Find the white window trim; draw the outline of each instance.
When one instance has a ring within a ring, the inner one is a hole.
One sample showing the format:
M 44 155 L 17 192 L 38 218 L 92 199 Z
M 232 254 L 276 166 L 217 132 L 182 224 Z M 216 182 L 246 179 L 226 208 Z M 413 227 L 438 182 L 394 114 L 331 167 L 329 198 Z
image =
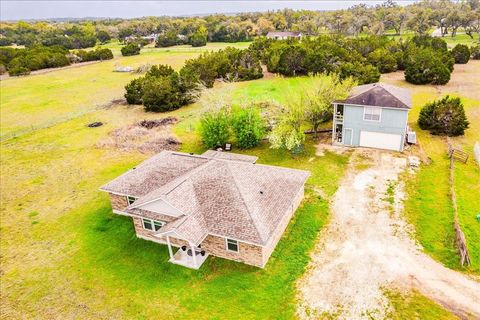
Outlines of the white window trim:
M 161 228 L 159 230 L 155 230 L 155 226 L 154 223 L 157 222 L 161 224 L 161 227 L 163 227 L 166 223 L 163 221 L 150 219 L 148 218 L 142 217 L 142 225 L 143 229 L 149 231 L 156 232 L 160 231 Z M 153 229 L 149 229 L 145 227 L 144 221 L 148 221 L 152 225 Z
M 131 196 L 126 196 L 127 202 L 127 203 L 129 206 L 133 204 L 138 198 Z M 130 198 L 133 198 L 134 199 L 133 202 L 130 202 Z
M 225 238 L 225 245 L 226 251 L 235 253 L 239 253 L 240 251 L 240 242 L 237 240 L 231 239 L 229 238 Z M 228 243 L 229 239 L 232 242 L 236 242 L 237 246 L 237 251 L 231 250 L 228 248 Z
M 364 106 L 363 119 L 364 121 L 377 122 L 381 122 L 382 114 L 382 108 L 380 107 L 372 107 Z M 380 110 L 379 118 L 378 120 L 366 119 L 365 117 L 367 109 L 375 109 Z

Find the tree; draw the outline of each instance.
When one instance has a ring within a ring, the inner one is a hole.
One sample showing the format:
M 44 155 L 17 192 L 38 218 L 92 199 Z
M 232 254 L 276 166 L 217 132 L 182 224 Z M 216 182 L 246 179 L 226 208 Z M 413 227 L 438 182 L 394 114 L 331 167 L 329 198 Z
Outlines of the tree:
M 157 38 L 155 46 L 158 47 L 168 47 L 176 45 L 178 41 L 178 34 L 176 30 L 172 28 L 159 35 Z
M 333 108 L 332 103 L 336 100 L 345 99 L 348 95 L 350 91 L 357 83 L 351 78 L 346 78 L 342 82 L 337 74 L 329 75 L 322 74 L 310 77 L 307 88 L 303 92 L 302 99 L 305 110 L 305 118 L 310 124 L 316 135 L 318 129 L 321 124 L 332 119 L 333 113 Z
M 104 31 L 105 30 L 101 30 L 97 32 L 97 39 L 103 44 L 109 41 L 111 38 L 108 32 Z
M 397 70 L 397 62 L 395 56 L 390 52 L 387 49 L 381 48 L 375 50 L 368 55 L 367 59 L 372 65 L 376 66 L 381 73 L 387 73 L 392 72 Z
M 280 55 L 279 60 L 277 67 L 277 71 L 283 75 L 292 76 L 306 74 L 307 71 L 305 67 L 305 61 L 306 53 L 305 49 L 300 46 L 289 46 L 284 49 Z
M 449 97 L 448 95 L 443 98 L 425 105 L 420 112 L 418 122 L 421 129 L 425 130 L 429 130 L 432 134 L 439 135 L 456 136 L 464 134 L 464 130 L 468 128 L 469 123 L 465 114 L 464 107 L 459 97 Z
M 205 46 L 207 43 L 207 39 L 208 33 L 207 29 L 203 26 L 200 26 L 193 35 L 190 36 L 190 42 L 193 48 L 194 47 L 198 47 Z
M 421 35 L 425 35 L 429 28 L 430 28 L 431 24 L 430 17 L 431 19 L 431 10 L 419 7 L 414 11 L 413 10 L 412 15 L 410 19 L 407 23 L 407 27 L 412 30 Z
M 476 46 L 471 48 L 471 58 L 475 60 L 480 60 L 480 45 L 478 45 Z
M 448 52 L 444 53 L 436 51 L 430 48 L 417 48 L 416 50 L 412 50 L 412 52 L 409 56 L 406 62 L 405 75 L 405 80 L 414 84 L 425 84 L 429 83 L 436 84 L 446 84 L 450 79 L 450 75 L 453 70 L 453 58 Z
M 348 62 L 341 65 L 340 70 L 340 78 L 345 79 L 349 77 L 353 77 L 357 80 L 359 84 L 365 84 L 378 82 L 380 78 L 380 73 L 377 67 L 366 63 L 354 62 L 355 63 Z
M 265 133 L 265 125 L 263 120 L 259 109 L 255 107 L 248 107 L 246 108 L 237 108 L 233 110 L 232 117 L 232 124 L 233 132 L 235 136 L 237 145 L 241 148 L 244 149 L 252 148 L 258 145 Z
M 204 145 L 209 148 L 214 148 L 223 147 L 228 141 L 230 137 L 230 129 L 229 110 L 225 108 L 219 109 L 221 110 L 210 111 L 203 114 L 200 120 L 200 134 Z
M 458 44 L 452 49 L 452 53 L 455 60 L 455 63 L 460 64 L 465 64 L 469 61 L 471 53 L 468 47 L 468 46 L 462 44 Z
M 140 54 L 140 48 L 137 44 L 131 43 L 130 43 L 125 46 L 121 48 L 121 52 L 123 56 L 129 56 L 136 55 Z
M 259 30 L 261 35 L 265 35 L 270 31 L 274 31 L 275 29 L 275 28 L 272 22 L 263 17 L 260 17 L 257 21 L 257 26 Z
M 130 83 L 126 85 L 125 89 L 126 91 L 124 95 L 126 99 L 128 104 L 142 104 L 143 102 L 142 98 L 144 92 L 143 87 L 144 83 L 144 79 L 142 76 L 141 78 L 133 79 Z
M 143 84 L 143 94 L 142 98 L 145 111 L 149 112 L 162 112 L 171 111 L 180 108 L 183 104 L 183 99 L 182 94 L 179 90 L 174 78 L 175 74 L 168 77 L 146 77 Z
M 305 134 L 302 128 L 302 124 L 304 121 L 304 109 L 302 100 L 300 100 L 291 102 L 279 110 L 276 119 L 276 124 L 268 136 L 272 148 L 278 149 L 280 148 L 284 148 L 293 152 L 294 153 L 300 153 L 303 147 L 303 143 L 305 139 Z

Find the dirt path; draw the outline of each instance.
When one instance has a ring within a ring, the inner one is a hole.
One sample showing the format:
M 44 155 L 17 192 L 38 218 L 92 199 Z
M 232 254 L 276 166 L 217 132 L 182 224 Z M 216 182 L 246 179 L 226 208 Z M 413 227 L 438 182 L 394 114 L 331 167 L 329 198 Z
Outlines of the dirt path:
M 406 169 L 406 159 L 392 156 L 390 154 L 372 151 L 375 162 L 374 166 L 362 172 L 355 172 L 352 165 L 344 181 L 334 197 L 332 204 L 332 219 L 315 250 L 307 273 L 299 283 L 300 305 L 298 309 L 299 316 L 304 319 L 315 318 L 325 313 L 344 319 L 383 319 L 389 312 L 389 303 L 384 294 L 384 289 L 393 286 L 402 289 L 416 288 L 426 296 L 438 302 L 462 318 L 472 317 L 480 320 L 480 284 L 463 274 L 446 268 L 422 252 L 412 239 L 410 226 L 401 219 L 403 191 L 403 186 L 398 180 L 398 175 Z

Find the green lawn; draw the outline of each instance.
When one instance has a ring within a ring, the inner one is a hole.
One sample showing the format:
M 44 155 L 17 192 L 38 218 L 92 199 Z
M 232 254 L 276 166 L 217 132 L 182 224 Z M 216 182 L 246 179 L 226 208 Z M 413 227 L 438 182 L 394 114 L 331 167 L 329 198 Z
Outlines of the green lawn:
M 0 124 L 3 134 L 24 133 L 1 143 L 0 153 L 1 177 L 1 231 L 1 312 L 11 318 L 67 318 L 96 319 L 100 318 L 229 319 L 292 319 L 295 311 L 295 282 L 303 272 L 319 231 L 328 220 L 328 199 L 320 199 L 312 188 L 320 188 L 328 197 L 334 193 L 346 169 L 348 157 L 329 153 L 322 157 L 315 156 L 314 140 L 307 140 L 305 154 L 294 157 L 287 152 L 270 149 L 267 143 L 245 153 L 259 155 L 259 162 L 305 169 L 313 173 L 307 184 L 305 199 L 264 270 L 225 260 L 211 257 L 199 271 L 193 271 L 167 262 L 168 254 L 166 247 L 136 238 L 131 221 L 127 218 L 113 215 L 106 195 L 98 191 L 98 187 L 150 156 L 142 153 L 98 148 L 97 144 L 113 130 L 147 118 L 151 119 L 173 115 L 181 120 L 174 128 L 175 133 L 183 142 L 182 151 L 200 152 L 204 150 L 199 141 L 196 128 L 202 109 L 201 102 L 167 114 L 145 113 L 139 105 L 135 107 L 114 105 L 108 108 L 95 108 L 123 95 L 123 86 L 132 76 L 110 72 L 115 63 L 136 66 L 147 62 L 173 64 L 177 69 L 191 54 L 152 49 L 134 57 L 123 58 L 70 70 L 57 71 L 41 75 L 2 81 L 2 118 Z M 286 79 L 274 78 L 240 83 L 222 84 L 211 90 L 231 96 L 234 103 L 255 100 L 273 99 L 283 102 L 298 92 L 305 83 L 305 78 Z M 103 121 L 105 125 L 98 128 L 85 127 L 91 121 Z M 410 307 L 396 313 L 409 315 Z
M 43 128 L 93 111 L 107 105 L 114 99 L 122 98 L 124 91 L 124 86 L 132 79 L 139 76 L 138 74 L 112 72 L 116 66 L 126 66 L 137 67 L 144 64 L 167 64 L 177 69 L 183 65 L 184 61 L 195 57 L 205 50 L 217 50 L 229 46 L 244 47 L 249 43 L 210 43 L 201 49 L 180 47 L 164 48 L 145 48 L 140 55 L 127 57 L 117 56 L 113 59 L 94 64 L 47 73 L 22 77 L 14 77 L 0 81 L 0 101 L 1 107 L 0 112 L 1 140 L 26 133 L 39 128 Z M 115 46 L 114 42 L 111 46 Z
M 302 274 L 318 232 L 328 218 L 328 203 L 312 192 L 312 185 L 323 189 L 329 195 L 333 194 L 345 170 L 348 157 L 331 154 L 316 158 L 313 141 L 308 141 L 305 153 L 293 158 L 289 153 L 270 149 L 267 143 L 247 152 L 259 156 L 259 162 L 301 168 L 313 171 L 308 184 L 305 199 L 269 262 L 264 270 L 217 258 L 209 258 L 200 271 L 193 271 L 167 262 L 168 254 L 166 247 L 136 238 L 132 224 L 129 219 L 112 214 L 107 196 L 97 190 L 99 186 L 145 159 L 148 155 L 96 148 L 96 143 L 107 136 L 111 130 L 145 118 L 157 118 L 169 115 L 147 114 L 139 107 L 114 106 L 108 109 L 93 110 L 69 120 L 2 142 L 1 153 L 2 281 L 2 312 L 14 318 L 26 317 L 37 318 L 68 317 L 97 318 L 116 316 L 122 318 L 196 318 L 200 319 L 243 318 L 292 318 L 295 311 L 295 280 Z M 170 113 L 182 120 L 176 130 L 180 138 L 188 141 L 195 133 L 195 125 L 201 110 L 201 104 L 195 104 Z M 243 96 L 239 91 L 255 96 L 260 82 L 226 84 L 213 90 L 227 90 L 240 100 Z M 279 83 L 277 78 L 264 82 L 266 87 L 278 86 L 289 87 L 291 80 Z M 33 88 L 42 93 L 42 99 L 57 88 L 42 88 L 40 83 L 35 83 Z M 185 143 L 183 151 L 203 151 L 201 146 Z M 84 126 L 91 121 L 102 121 L 106 125 L 94 129 Z M 50 80 L 60 76 L 60 71 L 45 74 Z M 85 88 L 81 98 L 87 98 L 89 88 Z M 61 109 L 50 109 L 51 114 L 62 113 Z M 32 77 L 15 81 L 32 81 Z M 194 124 L 189 132 L 188 123 Z
M 429 165 L 422 165 L 421 169 L 414 179 L 408 184 L 409 197 L 406 203 L 406 215 L 415 226 L 418 239 L 427 252 L 450 268 L 460 269 L 459 258 L 455 244 L 455 235 L 453 227 L 453 208 L 449 194 L 449 160 L 447 154 L 447 145 L 445 137 L 433 136 L 417 127 L 416 122 L 419 111 L 424 104 L 437 98 L 439 94 L 422 92 L 414 95 L 414 108 L 410 114 L 410 122 L 416 132 L 422 149 L 431 160 Z M 478 124 L 480 122 L 479 105 L 480 101 L 463 98 L 467 115 L 471 124 L 464 137 L 452 138 L 453 143 L 469 153 L 470 157 L 468 164 L 455 162 L 455 188 L 460 222 L 466 237 L 473 265 L 465 270 L 480 275 L 480 223 L 474 219 L 480 207 L 480 170 L 473 157 L 473 146 L 475 142 L 480 140 L 480 132 Z

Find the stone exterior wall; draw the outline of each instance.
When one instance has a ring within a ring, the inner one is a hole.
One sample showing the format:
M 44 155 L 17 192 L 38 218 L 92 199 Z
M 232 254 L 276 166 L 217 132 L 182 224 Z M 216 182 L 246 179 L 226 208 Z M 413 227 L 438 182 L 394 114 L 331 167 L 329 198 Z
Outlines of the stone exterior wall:
M 263 249 L 263 260 L 264 266 L 267 262 L 271 255 L 282 236 L 286 229 L 294 213 L 300 204 L 304 196 L 304 187 L 303 186 L 295 198 L 291 208 L 290 208 L 288 213 L 284 216 L 280 223 L 277 227 L 269 241 Z
M 226 250 L 226 242 L 225 238 L 211 235 L 208 235 L 201 244 L 201 248 L 205 250 L 209 254 L 219 257 L 240 262 L 258 267 L 263 267 L 264 263 L 263 262 L 262 247 L 242 242 L 239 241 L 239 252 L 232 252 Z
M 117 195 L 115 194 L 109 193 L 112 209 L 116 210 L 123 211 L 128 207 L 128 204 L 126 196 Z

